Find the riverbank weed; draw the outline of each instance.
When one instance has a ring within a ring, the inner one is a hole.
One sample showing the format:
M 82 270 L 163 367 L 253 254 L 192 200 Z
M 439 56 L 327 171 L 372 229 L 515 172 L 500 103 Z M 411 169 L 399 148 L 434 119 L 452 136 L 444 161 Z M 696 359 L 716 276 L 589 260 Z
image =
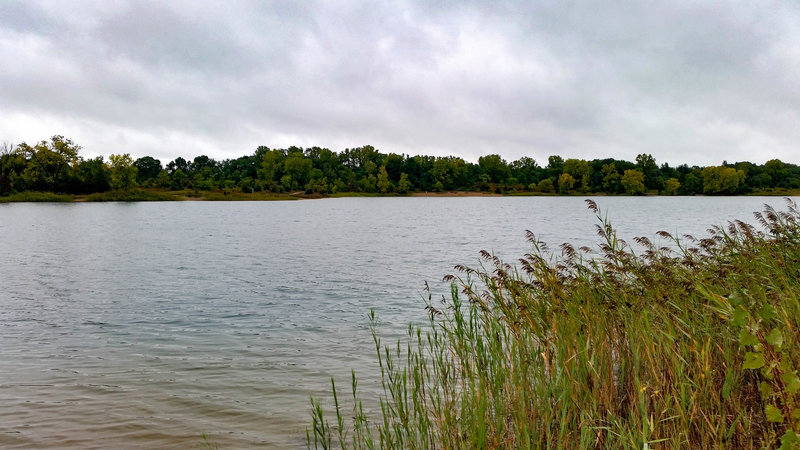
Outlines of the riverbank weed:
M 424 328 L 409 328 L 406 342 L 386 347 L 372 328 L 383 393 L 375 410 L 365 412 L 353 373 L 349 405 L 334 390 L 335 408 L 326 412 L 318 400 L 313 400 L 312 426 L 307 433 L 308 447 L 377 448 L 798 448 L 800 423 L 798 319 L 800 315 L 800 215 L 791 201 L 786 212 L 767 207 L 757 215 L 758 227 L 739 221 L 711 228 L 706 238 L 658 233 L 661 246 L 642 236 L 632 245 L 621 239 L 594 202 L 586 201 L 597 216 L 598 249 L 561 245 L 556 255 L 530 231 L 527 235 L 533 250 L 512 266 L 484 251 L 478 267 L 456 266 L 450 299 L 429 303 L 430 325 Z
M 0 203 L 29 202 L 69 202 L 73 201 L 73 197 L 69 195 L 57 194 L 49 192 L 27 191 L 24 192 L 14 193 L 7 196 L 0 196 Z

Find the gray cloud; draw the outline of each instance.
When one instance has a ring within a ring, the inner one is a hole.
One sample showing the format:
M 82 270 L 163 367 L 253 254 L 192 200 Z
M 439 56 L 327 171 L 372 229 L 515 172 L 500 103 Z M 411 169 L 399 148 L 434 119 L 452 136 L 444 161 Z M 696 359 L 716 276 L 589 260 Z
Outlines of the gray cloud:
M 800 64 L 800 8 L 793 3 L 654 2 L 620 5 L 616 2 L 335 2 L 200 2 L 190 1 L 53 2 L 11 1 L 0 3 L 0 117 L 0 140 L 19 143 L 62 133 L 82 144 L 87 155 L 127 152 L 137 156 L 151 155 L 167 161 L 177 156 L 191 157 L 203 153 L 222 159 L 251 153 L 256 146 L 321 145 L 337 150 L 369 143 L 387 152 L 462 156 L 471 160 L 491 152 L 512 160 L 527 155 L 544 162 L 549 154 L 591 159 L 605 157 L 633 159 L 640 152 L 652 153 L 659 162 L 701 164 L 743 160 L 762 162 L 774 157 L 797 163 L 799 92 L 795 86 Z

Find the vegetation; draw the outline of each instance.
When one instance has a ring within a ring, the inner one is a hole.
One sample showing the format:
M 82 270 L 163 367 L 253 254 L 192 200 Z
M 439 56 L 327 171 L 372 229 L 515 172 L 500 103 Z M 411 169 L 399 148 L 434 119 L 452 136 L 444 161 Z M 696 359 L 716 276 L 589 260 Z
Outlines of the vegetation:
M 0 203 L 19 202 L 69 202 L 73 201 L 73 197 L 68 195 L 61 195 L 48 192 L 27 191 L 12 194 L 7 196 L 0 196 Z
M 530 232 L 531 251 L 514 267 L 485 252 L 480 268 L 456 266 L 458 275 L 445 277 L 453 283 L 452 298 L 441 305 L 428 303 L 432 321 L 426 330 L 409 328 L 407 345 L 383 346 L 373 330 L 384 394 L 374 415 L 364 408 L 353 373 L 350 402 L 346 402 L 333 384 L 334 404 L 328 415 L 318 401 L 312 399 L 313 427 L 307 431 L 308 447 L 383 448 L 798 448 L 800 427 L 800 328 L 800 212 L 791 202 L 786 213 L 769 208 L 756 215 L 762 229 L 737 220 L 726 227 L 714 227 L 707 238 L 677 237 L 658 232 L 671 247 L 659 247 L 646 238 L 634 239 L 643 248 L 639 254 L 620 238 L 592 201 L 588 203 L 598 216 L 599 253 L 565 244 L 556 257 Z
M 633 162 L 608 158 L 591 160 L 565 159 L 553 154 L 543 166 L 527 156 L 509 163 L 497 154 L 481 156 L 476 164 L 457 157 L 412 156 L 378 152 L 372 145 L 348 149 L 338 153 L 321 147 L 276 149 L 259 146 L 252 155 L 220 161 L 201 155 L 189 160 L 179 157 L 165 164 L 149 155 L 134 160 L 129 154 L 111 154 L 107 163 L 102 157 L 84 159 L 79 154 L 81 147 L 63 136 L 54 136 L 33 146 L 23 142 L 16 146 L 6 145 L 0 149 L 0 196 L 32 191 L 79 195 L 106 192 L 110 190 L 129 191 L 138 188 L 221 193 L 223 197 L 235 192 L 246 194 L 257 192 L 331 195 L 344 193 L 401 194 L 415 192 L 470 191 L 524 194 L 545 193 L 576 194 L 580 193 L 690 195 L 698 194 L 721 195 L 788 193 L 800 189 L 800 167 L 774 159 L 762 165 L 745 162 L 706 167 L 658 165 L 651 155 L 640 153 Z
M 179 198 L 169 193 L 153 191 L 147 191 L 138 189 L 140 190 L 117 190 L 99 193 L 90 194 L 83 199 L 88 202 L 122 201 L 171 201 L 178 200 Z

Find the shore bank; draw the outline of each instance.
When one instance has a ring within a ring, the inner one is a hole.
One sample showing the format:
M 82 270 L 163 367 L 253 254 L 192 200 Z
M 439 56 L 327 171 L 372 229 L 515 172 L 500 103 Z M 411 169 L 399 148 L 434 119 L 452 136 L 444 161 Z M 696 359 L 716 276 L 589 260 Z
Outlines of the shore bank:
M 200 191 L 188 190 L 174 191 L 162 189 L 137 189 L 128 191 L 112 191 L 89 194 L 62 194 L 32 191 L 16 193 L 6 196 L 0 196 L 0 203 L 29 202 L 89 202 L 132 201 L 276 201 L 354 197 L 497 197 L 520 196 L 559 196 L 568 197 L 583 196 L 587 197 L 618 196 L 609 193 L 571 192 L 566 194 L 522 191 L 514 191 L 501 193 L 481 191 L 410 192 L 406 194 L 388 193 L 345 192 L 332 194 L 310 193 L 299 191 L 288 193 L 258 192 L 247 193 L 239 191 Z M 764 196 L 785 197 L 800 196 L 800 189 L 775 189 L 752 192 L 742 196 Z M 645 196 L 659 196 L 658 192 L 648 192 Z

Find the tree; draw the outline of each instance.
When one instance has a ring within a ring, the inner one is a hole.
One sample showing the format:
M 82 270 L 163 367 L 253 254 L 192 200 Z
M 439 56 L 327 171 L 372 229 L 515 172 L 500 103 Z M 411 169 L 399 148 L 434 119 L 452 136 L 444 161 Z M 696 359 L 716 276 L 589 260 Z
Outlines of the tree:
M 772 182 L 772 187 L 785 186 L 786 172 L 786 164 L 778 159 L 773 159 L 766 162 L 763 168 L 763 172 L 769 176 Z
M 636 158 L 636 164 L 639 169 L 644 175 L 644 184 L 647 189 L 655 189 L 659 188 L 660 181 L 658 167 L 655 160 L 651 154 L 639 154 Z
M 380 192 L 384 193 L 388 192 L 391 186 L 386 168 L 383 164 L 379 169 L 379 172 L 377 178 L 377 187 Z
M 541 192 L 545 192 L 550 193 L 554 192 L 554 186 L 553 182 L 551 178 L 546 178 L 542 180 L 537 184 L 537 190 Z
M 437 157 L 433 164 L 432 174 L 435 180 L 449 186 L 451 184 L 450 177 L 450 165 L 448 159 L 443 157 Z
M 136 159 L 133 164 L 137 169 L 137 182 L 142 183 L 149 180 L 153 180 L 157 178 L 162 169 L 160 160 L 148 156 L 147 156 Z
M 604 164 L 601 169 L 602 181 L 602 187 L 604 191 L 611 193 L 617 193 L 620 181 L 620 175 L 618 172 L 614 163 L 610 163 L 608 164 Z
M 547 168 L 553 170 L 562 171 L 564 164 L 564 160 L 561 156 L 557 155 L 552 155 L 548 157 L 548 164 Z
M 674 178 L 670 178 L 665 181 L 664 186 L 664 195 L 677 195 L 679 189 L 681 185 L 678 179 Z
M 129 153 L 118 155 L 113 154 L 109 156 L 109 163 L 111 175 L 110 178 L 110 184 L 113 189 L 128 190 L 137 185 L 136 181 L 137 169 L 130 155 Z
M 290 190 L 295 189 L 299 186 L 304 186 L 312 169 L 312 164 L 311 159 L 304 157 L 302 153 L 292 153 L 284 160 L 284 171 L 289 178 L 288 189 Z
M 185 176 L 189 170 L 189 166 L 186 160 L 182 157 L 178 157 L 174 159 L 174 160 L 167 164 L 166 169 L 169 174 L 172 175 L 178 170 L 182 171 Z
M 509 167 L 505 160 L 495 153 L 490 155 L 479 157 L 478 163 L 481 168 L 490 178 L 491 182 L 496 183 L 504 183 L 509 173 Z
M 399 180 L 403 171 L 403 167 L 405 163 L 405 159 L 404 155 L 399 155 L 394 153 L 390 153 L 386 158 L 385 166 L 390 179 L 393 180 Z
M 65 169 L 78 161 L 78 152 L 81 148 L 71 140 L 60 135 L 51 136 L 50 141 L 42 141 L 33 147 L 23 142 L 18 147 L 18 151 L 22 152 L 29 161 L 25 171 L 27 176 L 35 187 L 43 188 L 54 191 L 63 176 Z
M 189 165 L 190 170 L 196 173 L 201 172 L 205 169 L 211 169 L 213 173 L 213 170 L 218 166 L 217 162 L 213 159 L 205 155 L 201 155 L 196 157 Z
M 722 166 L 710 166 L 702 169 L 703 189 L 704 194 L 718 195 L 721 194 L 734 194 L 745 179 L 745 175 L 743 171 L 728 167 Z
M 187 177 L 186 173 L 181 169 L 177 169 L 171 173 L 170 178 L 170 190 L 180 190 L 184 189 Z
M 639 195 L 644 194 L 646 190 L 644 182 L 644 175 L 641 171 L 633 169 L 629 169 L 624 171 L 621 182 L 626 194 L 631 195 Z
M 539 175 L 542 171 L 535 160 L 529 157 L 524 157 L 512 162 L 509 166 L 512 174 L 518 181 L 518 182 L 524 185 L 529 185 L 536 182 L 539 178 Z
M 408 175 L 404 172 L 400 174 L 400 178 L 398 182 L 397 188 L 398 192 L 404 194 L 411 190 L 412 186 L 408 179 Z
M 462 158 L 450 156 L 448 157 L 438 157 L 434 160 L 431 173 L 435 181 L 441 182 L 445 189 L 453 189 L 468 184 L 468 178 L 469 171 L 466 163 Z M 499 173 L 503 173 L 503 169 L 499 169 Z
M 74 172 L 78 180 L 71 190 L 72 193 L 90 193 L 107 191 L 110 187 L 109 171 L 104 162 L 102 155 L 95 158 L 79 162 Z
M 166 170 L 161 170 L 155 179 L 154 183 L 156 187 L 163 188 L 169 188 L 171 185 L 171 179 L 169 175 Z
M 15 146 L 5 143 L 0 148 L 0 195 L 7 195 L 17 188 L 23 186 L 17 186 L 20 176 L 26 168 L 27 162 L 23 153 L 14 149 Z
M 590 171 L 588 162 L 584 160 L 574 159 L 567 159 L 563 165 L 563 171 L 571 175 L 576 180 L 581 180 L 581 186 L 588 189 L 588 175 Z
M 282 174 L 283 161 L 285 156 L 280 150 L 266 150 L 262 157 L 259 170 L 257 171 L 258 177 L 266 182 L 268 190 L 277 190 L 277 185 L 275 182 Z
M 329 188 L 328 187 L 327 179 L 324 177 L 312 177 L 312 179 L 307 183 L 306 187 L 306 191 L 312 193 L 327 193 Z
M 576 181 L 569 173 L 564 172 L 559 176 L 558 181 L 559 193 L 565 194 L 569 192 L 573 187 Z

